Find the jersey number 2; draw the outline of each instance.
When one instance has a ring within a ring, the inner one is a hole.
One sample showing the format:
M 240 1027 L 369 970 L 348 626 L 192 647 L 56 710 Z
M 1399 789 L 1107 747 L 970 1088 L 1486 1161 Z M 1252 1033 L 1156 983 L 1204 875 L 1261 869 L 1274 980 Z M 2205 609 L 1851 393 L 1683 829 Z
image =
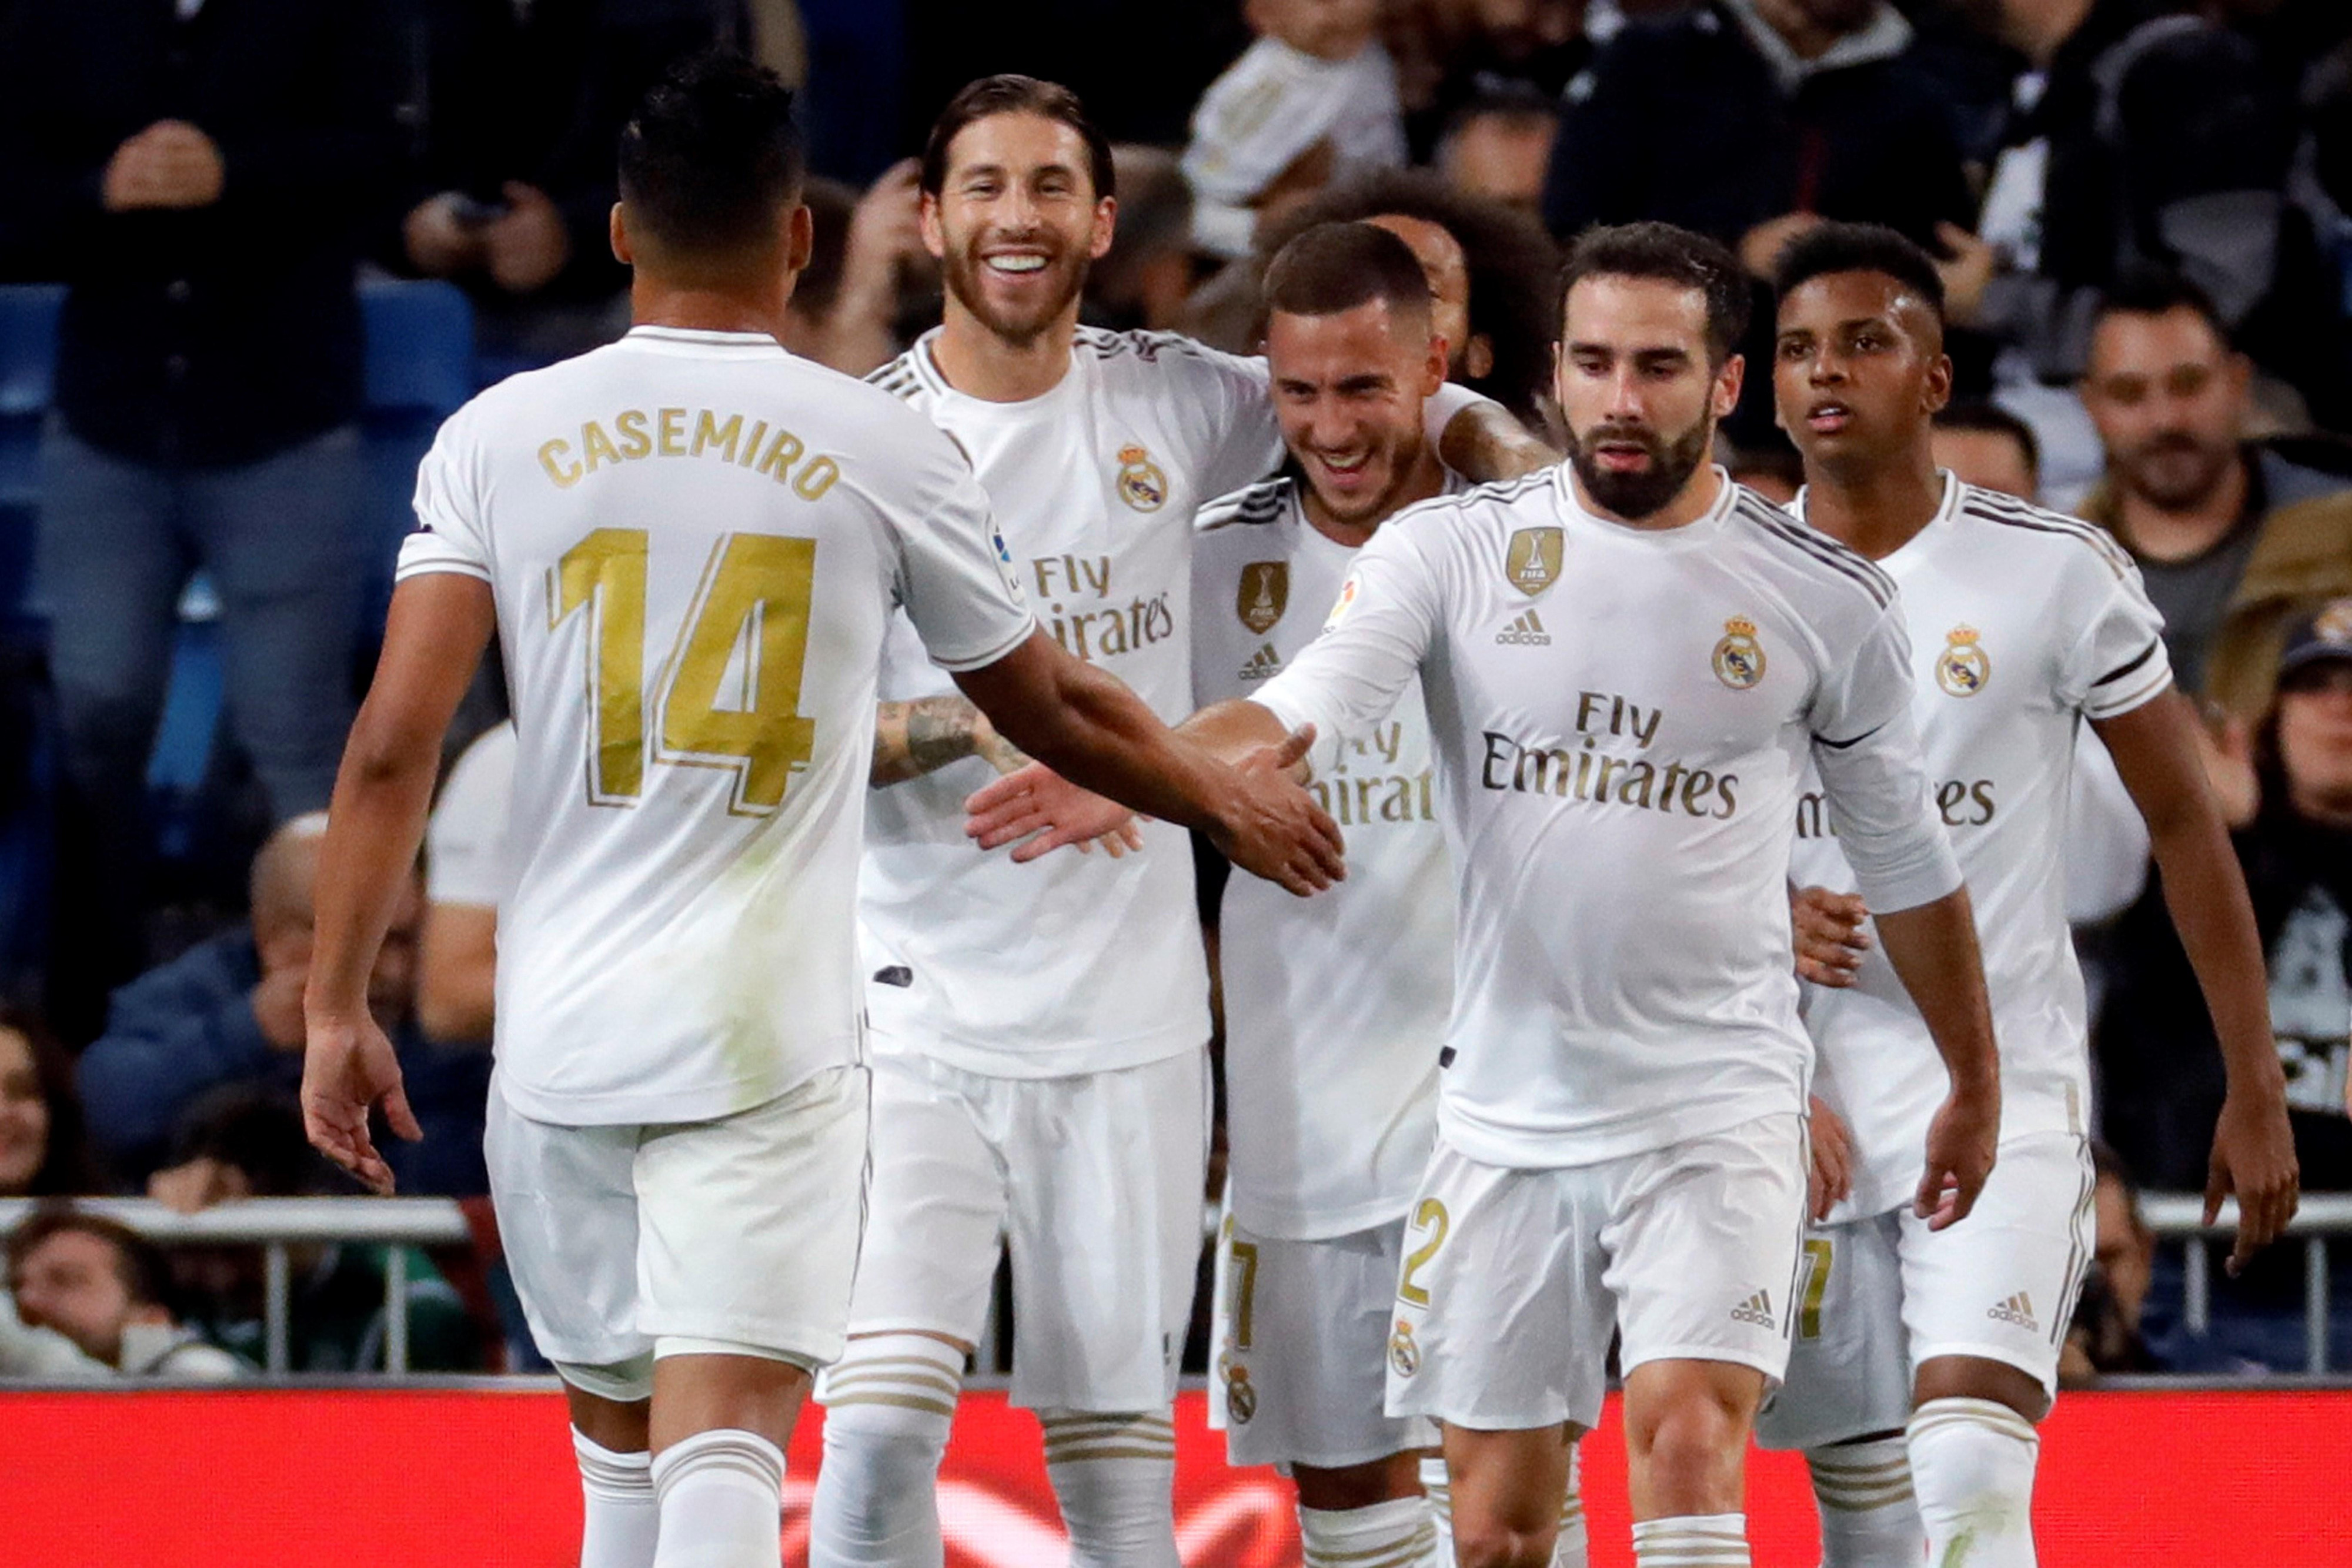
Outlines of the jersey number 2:
M 662 671 L 650 725 L 644 683 L 648 549 L 646 529 L 594 529 L 564 554 L 550 574 L 550 628 L 585 610 L 590 619 L 592 653 L 586 676 L 593 737 L 590 765 L 590 800 L 599 805 L 631 805 L 643 795 L 649 729 L 659 737 L 652 759 L 666 765 L 723 768 L 737 774 L 730 812 L 766 816 L 782 805 L 793 769 L 809 762 L 814 747 L 814 721 L 799 714 L 817 544 L 814 539 L 733 533 L 720 538 L 704 570 L 692 605 Z

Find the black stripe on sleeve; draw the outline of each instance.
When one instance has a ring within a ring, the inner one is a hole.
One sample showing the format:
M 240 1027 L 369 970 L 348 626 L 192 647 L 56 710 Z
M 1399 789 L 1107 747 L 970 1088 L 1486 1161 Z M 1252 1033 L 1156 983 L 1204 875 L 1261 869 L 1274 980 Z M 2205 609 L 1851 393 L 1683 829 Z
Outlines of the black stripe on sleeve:
M 2094 687 L 2104 686 L 2128 676 L 2148 663 L 2162 646 L 2160 639 L 2155 639 L 2137 655 L 2094 683 Z
M 1869 738 L 1886 727 L 1883 725 L 1845 740 L 1836 740 L 1816 734 L 1813 737 L 1817 743 L 1833 749 L 1843 750 Z

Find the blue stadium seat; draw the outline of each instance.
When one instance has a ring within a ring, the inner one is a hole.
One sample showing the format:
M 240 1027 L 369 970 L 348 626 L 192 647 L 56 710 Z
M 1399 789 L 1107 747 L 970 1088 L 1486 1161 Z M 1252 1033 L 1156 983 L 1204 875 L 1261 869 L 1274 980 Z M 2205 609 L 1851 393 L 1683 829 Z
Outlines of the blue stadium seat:
M 392 571 L 401 540 L 415 525 L 411 509 L 416 468 L 442 422 L 474 394 L 477 367 L 472 305 L 461 290 L 447 282 L 373 279 L 362 284 L 360 294 L 365 329 L 365 394 L 362 419 L 366 489 L 362 503 L 362 535 L 366 549 L 366 627 L 380 628 L 390 594 Z

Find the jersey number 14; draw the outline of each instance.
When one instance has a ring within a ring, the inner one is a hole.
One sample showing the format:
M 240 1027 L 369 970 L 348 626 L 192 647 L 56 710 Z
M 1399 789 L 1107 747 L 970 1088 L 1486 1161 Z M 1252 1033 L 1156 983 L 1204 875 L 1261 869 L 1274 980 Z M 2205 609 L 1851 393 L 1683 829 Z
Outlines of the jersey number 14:
M 730 813 L 767 816 L 782 805 L 793 770 L 809 762 L 814 746 L 814 721 L 799 714 L 817 544 L 814 539 L 742 533 L 723 536 L 713 549 L 673 649 L 656 679 L 655 711 L 649 721 L 644 676 L 649 534 L 644 529 L 594 529 L 563 555 L 550 574 L 550 630 L 583 610 L 589 614 L 591 653 L 586 677 L 593 741 L 589 770 L 591 800 L 599 805 L 632 805 L 644 794 L 648 733 L 659 736 L 651 758 L 662 765 L 722 768 L 736 773 Z

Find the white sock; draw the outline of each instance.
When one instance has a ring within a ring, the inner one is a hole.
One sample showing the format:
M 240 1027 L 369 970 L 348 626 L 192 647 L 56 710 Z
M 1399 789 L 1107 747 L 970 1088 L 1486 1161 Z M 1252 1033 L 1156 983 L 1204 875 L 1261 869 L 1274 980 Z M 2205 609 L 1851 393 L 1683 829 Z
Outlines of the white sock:
M 653 1568 L 781 1568 L 781 1495 L 785 1464 L 783 1453 L 767 1438 L 747 1430 L 724 1428 L 697 1432 L 667 1448 L 651 1461 L 652 1483 L 659 1500 L 660 1525 Z
M 1175 1446 L 1171 1414 L 1164 1409 L 1151 1414 L 1102 1414 L 1041 1410 L 1048 1472 L 1071 1542 L 1070 1568 L 1181 1568 L 1174 1540 L 1172 1500 Z
M 1433 1532 L 1432 1562 L 1440 1568 L 1455 1568 L 1450 1476 L 1442 1454 L 1423 1454 L 1419 1462 L 1419 1472 Z
M 1304 1551 L 1304 1568 L 1426 1568 L 1434 1549 L 1434 1532 L 1426 1499 L 1411 1497 L 1348 1511 L 1326 1511 L 1299 1506 L 1297 1511 Z
M 817 1395 L 826 1407 L 824 1454 L 811 1507 L 810 1568 L 940 1568 L 944 1556 L 935 1480 L 950 1437 L 965 1358 L 955 1347 L 924 1335 L 889 1334 L 851 1340 L 845 1357 L 822 1375 Z
M 1551 1560 L 1551 1568 L 1588 1568 L 1588 1538 L 1584 1510 L 1580 1493 L 1580 1446 L 1570 1445 L 1567 1488 L 1561 1507 L 1559 1529 Z
M 2032 1533 L 2031 1507 L 2039 1439 L 2032 1424 L 2000 1402 L 1971 1398 L 1942 1398 L 1922 1404 L 1908 1425 L 1908 1448 L 1915 1490 L 1931 1559 L 1940 1568 L 2032 1568 L 2036 1561 Z
M 1822 1568 L 1915 1568 L 1926 1559 L 1926 1537 L 1914 1495 L 1906 1442 L 1901 1435 L 1806 1451 L 1819 1511 L 1822 1543 Z
M 574 1428 L 571 1434 L 583 1483 L 584 1514 L 580 1568 L 650 1568 L 654 1564 L 659 1513 L 646 1451 L 617 1452 L 604 1448 Z
M 1633 1533 L 1637 1568 L 1750 1568 L 1744 1512 L 1709 1515 L 1675 1516 L 1633 1523 Z

